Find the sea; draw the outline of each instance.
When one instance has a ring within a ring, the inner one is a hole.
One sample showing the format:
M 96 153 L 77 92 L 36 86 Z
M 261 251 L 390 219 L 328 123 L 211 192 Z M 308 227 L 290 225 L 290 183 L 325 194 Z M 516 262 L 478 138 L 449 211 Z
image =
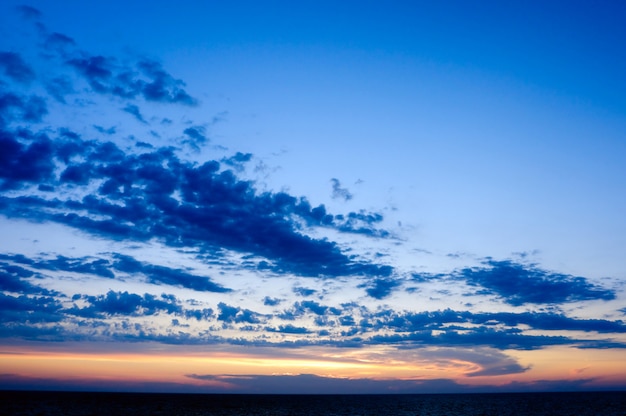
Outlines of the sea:
M 0 391 L 0 414 L 8 416 L 19 415 L 36 415 L 40 416 L 55 415 L 71 416 L 120 415 L 173 415 L 182 416 L 231 415 L 344 415 L 479 416 L 569 415 L 574 416 L 596 415 L 607 416 L 626 416 L 626 392 L 525 393 L 384 395 L 256 395 L 122 393 Z

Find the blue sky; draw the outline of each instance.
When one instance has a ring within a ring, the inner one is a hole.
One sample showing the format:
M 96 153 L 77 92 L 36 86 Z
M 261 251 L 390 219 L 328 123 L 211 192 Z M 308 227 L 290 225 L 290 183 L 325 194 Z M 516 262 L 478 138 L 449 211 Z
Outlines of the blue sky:
M 12 2 L 5 3 L 0 21 L 0 207 L 1 337 L 4 387 L 77 388 L 224 392 L 322 392 L 327 391 L 426 392 L 624 388 L 626 220 L 626 58 L 621 48 L 626 7 L 615 1 L 592 7 L 584 2 L 444 2 L 440 3 L 308 2 L 171 3 L 50 1 Z M 103 357 L 119 366 L 99 367 Z M 30 368 L 39 359 L 43 369 Z

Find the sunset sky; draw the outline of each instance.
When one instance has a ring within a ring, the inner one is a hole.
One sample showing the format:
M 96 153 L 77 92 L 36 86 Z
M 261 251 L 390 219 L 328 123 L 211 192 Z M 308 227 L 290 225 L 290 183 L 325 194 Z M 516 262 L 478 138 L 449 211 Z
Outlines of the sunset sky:
M 444 1 L 436 2 L 314 1 L 155 1 L 7 0 L 0 5 L 0 388 L 231 393 L 411 393 L 626 389 L 626 3 L 621 1 Z

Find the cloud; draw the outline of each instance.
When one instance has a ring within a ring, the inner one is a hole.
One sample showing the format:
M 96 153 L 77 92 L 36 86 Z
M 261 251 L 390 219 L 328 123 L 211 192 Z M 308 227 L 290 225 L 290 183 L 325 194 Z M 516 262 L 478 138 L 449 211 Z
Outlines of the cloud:
M 54 51 L 61 56 L 65 56 L 69 55 L 69 49 L 76 47 L 76 42 L 70 37 L 66 35 L 59 33 L 55 32 L 48 35 L 44 42 L 44 49 L 47 51 Z
M 194 149 L 199 150 L 200 147 L 208 142 L 208 138 L 206 136 L 205 128 L 201 126 L 196 126 L 192 127 L 186 128 L 183 132 L 188 138 L 183 140 L 183 143 L 188 145 Z
M 37 9 L 30 6 L 24 5 L 20 5 L 15 8 L 20 14 L 24 19 L 37 19 L 41 17 L 42 13 Z
M 478 348 L 450 348 L 426 349 L 419 352 L 419 358 L 426 360 L 431 363 L 436 363 L 440 362 L 444 363 L 465 361 L 476 364 L 479 368 L 464 374 L 469 377 L 486 376 L 497 376 L 522 373 L 527 371 L 531 368 L 522 366 L 514 359 L 497 350 L 486 348 L 476 347 Z
M 148 282 L 155 284 L 163 284 L 182 287 L 204 292 L 216 292 L 220 293 L 229 292 L 230 290 L 212 282 L 210 278 L 191 274 L 179 269 L 174 269 L 162 266 L 140 262 L 130 256 L 119 254 L 114 254 L 115 262 L 111 265 L 114 269 L 135 275 L 139 273 L 144 275 L 148 278 Z
M 251 160 L 253 156 L 251 153 L 245 153 L 237 152 L 236 154 L 230 157 L 224 158 L 221 160 L 224 164 L 233 168 L 238 172 L 242 171 L 245 164 Z
M 626 325 L 622 320 L 612 321 L 597 319 L 577 319 L 568 317 L 562 314 L 550 313 L 529 312 L 519 313 L 495 312 L 491 313 L 471 314 L 470 321 L 476 324 L 485 325 L 496 322 L 509 326 L 527 325 L 532 328 L 542 330 L 564 330 L 609 333 L 626 333 Z
M 382 299 L 386 297 L 391 293 L 393 289 L 400 284 L 395 280 L 390 278 L 379 278 L 373 280 L 366 288 L 366 293 L 370 296 L 376 299 Z
M 15 136 L 0 129 L 0 147 L 2 151 L 0 155 L 0 190 L 15 189 L 29 183 L 45 183 L 51 180 L 55 167 L 52 156 L 53 152 L 53 144 L 47 136 L 43 135 L 37 136 L 30 140 L 28 144 L 16 140 Z M 0 106 L 2 105 L 0 97 Z
M 451 309 L 417 312 L 378 308 L 374 310 L 354 304 L 344 304 L 339 308 L 311 300 L 296 301 L 291 308 L 272 315 L 261 314 L 253 310 L 218 302 L 216 315 L 210 307 L 200 306 L 196 300 L 188 302 L 196 307 L 186 307 L 172 295 L 139 294 L 112 290 L 102 295 L 73 295 L 69 307 L 67 296 L 44 289 L 32 283 L 34 279 L 47 278 L 46 272 L 71 272 L 84 279 L 93 276 L 109 279 L 118 278 L 120 273 L 133 277 L 145 275 L 152 284 L 164 284 L 210 291 L 223 291 L 227 289 L 197 286 L 208 279 L 190 274 L 185 271 L 141 262 L 127 255 L 112 253 L 105 258 L 89 257 L 69 258 L 62 256 L 47 258 L 31 258 L 20 255 L 0 254 L 0 289 L 4 294 L 2 305 L 8 320 L 0 330 L 6 336 L 20 336 L 11 334 L 25 334 L 34 339 L 47 339 L 52 336 L 76 339 L 97 334 L 104 339 L 134 339 L 138 341 L 155 341 L 173 344 L 193 344 L 209 342 L 201 331 L 188 329 L 184 332 L 165 332 L 156 325 L 129 321 L 120 327 L 102 326 L 105 318 L 115 316 L 130 319 L 160 314 L 174 316 L 181 328 L 181 319 L 220 323 L 225 327 L 250 332 L 253 336 L 238 338 L 220 338 L 218 342 L 285 347 L 312 345 L 340 347 L 344 346 L 387 345 L 399 348 L 425 348 L 430 346 L 475 348 L 481 346 L 502 350 L 510 349 L 531 350 L 553 345 L 568 345 L 578 348 L 626 348 L 626 344 L 609 339 L 585 339 L 565 335 L 564 331 L 581 331 L 614 334 L 626 333 L 624 322 L 595 319 L 577 319 L 554 313 L 525 312 L 521 313 L 456 311 Z M 494 375 L 498 372 L 521 370 L 512 362 L 500 362 L 485 361 L 475 375 Z M 71 322 L 75 318 L 83 319 L 78 328 L 44 326 L 28 329 L 23 322 L 48 323 Z M 296 340 L 266 340 L 264 333 L 281 333 L 300 337 Z M 317 328 L 316 338 L 309 327 L 284 321 L 300 321 L 307 316 L 312 318 Z M 279 300 L 268 298 L 263 302 L 267 305 L 277 305 Z M 535 335 L 537 330 L 558 332 Z M 263 325 L 272 321 L 272 327 Z M 212 343 L 218 341 L 214 335 Z
M 127 255 L 112 253 L 109 258 L 79 257 L 28 258 L 22 255 L 0 254 L 1 290 L 5 293 L 0 308 L 19 334 L 26 329 L 16 327 L 20 322 L 19 313 L 26 314 L 32 322 L 62 322 L 73 316 L 95 321 L 80 324 L 100 332 L 98 321 L 110 316 L 141 317 L 160 313 L 200 321 L 215 321 L 244 330 L 258 333 L 260 337 L 237 341 L 243 345 L 260 345 L 263 332 L 280 333 L 303 336 L 312 334 L 311 330 L 304 326 L 279 322 L 299 320 L 305 316 L 312 317 L 319 328 L 319 335 L 327 339 L 302 338 L 297 342 L 301 345 L 358 346 L 383 344 L 419 348 L 436 345 L 443 347 L 469 346 L 486 346 L 499 350 L 512 349 L 531 350 L 553 345 L 571 345 L 577 348 L 626 348 L 625 344 L 606 339 L 587 340 L 563 335 L 563 331 L 580 331 L 613 334 L 626 334 L 626 326 L 623 322 L 598 319 L 578 319 L 555 313 L 539 312 L 480 312 L 445 310 L 416 312 L 381 309 L 373 311 L 362 306 L 346 304 L 339 308 L 308 300 L 295 302 L 292 307 L 274 316 L 219 302 L 217 316 L 210 307 L 186 308 L 172 295 L 137 294 L 111 291 L 104 295 L 94 296 L 75 294 L 72 298 L 74 305 L 68 308 L 54 297 L 63 296 L 33 284 L 32 280 L 46 277 L 46 271 L 69 272 L 82 276 L 93 275 L 108 279 L 117 278 L 119 272 L 133 277 L 144 275 L 150 283 L 185 287 L 203 291 L 226 291 L 227 289 L 216 287 L 206 278 L 193 275 L 181 270 L 140 262 Z M 203 337 L 200 333 L 164 334 L 155 328 L 143 327 L 145 335 L 140 339 L 174 343 L 199 343 Z M 515 371 L 514 362 L 481 366 L 476 375 L 488 375 L 500 371 Z M 125 328 L 110 329 L 106 337 L 126 337 L 130 335 Z M 559 331 L 557 336 L 528 334 L 527 331 Z M 40 336 L 51 336 L 51 327 L 40 327 Z M 278 320 L 278 325 L 267 327 L 261 326 L 270 319 Z M 280 300 L 268 298 L 263 303 L 276 306 Z M 69 331 L 64 336 L 76 338 L 82 333 Z M 60 337 L 64 332 L 57 328 L 53 333 Z M 269 344 L 280 347 L 284 342 L 276 341 Z M 35 327 L 28 336 L 37 338 Z M 236 340 L 223 339 L 222 343 Z M 285 346 L 293 345 L 291 340 Z
M 35 74 L 32 68 L 26 64 L 19 54 L 12 52 L 0 52 L 0 69 L 4 74 L 6 76 L 15 81 L 22 83 L 27 83 L 31 81 L 35 78 Z
M 103 134 L 110 135 L 114 135 L 116 132 L 116 128 L 115 126 L 109 127 L 111 128 L 105 129 L 104 127 L 97 125 L 93 125 L 94 129 Z M 139 143 L 136 144 L 139 145 Z
M 292 292 L 300 296 L 307 297 L 312 295 L 316 293 L 318 291 L 313 289 L 301 287 L 295 287 L 291 290 L 294 291 Z
M 33 272 L 25 268 L 4 262 L 0 262 L 0 291 L 18 294 L 33 294 L 52 295 L 56 293 L 29 282 L 30 278 L 39 277 Z
M 9 92 L 2 91 L 2 84 L 0 84 L 0 128 L 15 121 L 20 122 L 39 123 L 48 112 L 48 108 L 45 99 L 36 95 L 25 96 Z
M 137 94 L 132 91 L 125 92 L 123 88 L 119 86 L 110 86 L 109 84 L 113 74 L 113 69 L 115 65 L 111 60 L 102 56 L 94 56 L 90 57 L 70 60 L 66 63 L 75 69 L 86 79 L 93 90 L 99 93 L 112 93 L 124 97 L 129 98 Z
M 203 292 L 213 292 L 222 293 L 231 291 L 213 282 L 210 278 L 189 273 L 181 269 L 177 269 L 141 262 L 130 256 L 117 253 L 112 253 L 112 259 L 87 257 L 69 258 L 61 255 L 51 259 L 27 258 L 17 255 L 0 254 L 0 258 L 17 263 L 25 264 L 34 269 L 54 271 L 63 271 L 97 276 L 113 280 L 116 276 L 115 271 L 125 273 L 133 276 L 142 275 L 146 277 L 148 282 L 157 285 L 167 285 L 181 287 Z M 33 273 L 25 269 L 22 273 Z M 17 266 L 6 266 L 15 268 Z
M 91 274 L 110 279 L 113 279 L 115 276 L 111 269 L 109 260 L 103 259 L 96 259 L 84 257 L 80 258 L 70 258 L 63 256 L 58 256 L 54 259 L 42 260 L 36 262 L 31 260 L 31 267 L 50 270 L 57 270 L 77 273 L 80 274 Z
M 484 262 L 485 267 L 479 267 L 462 269 L 456 274 L 456 278 L 467 281 L 470 285 L 484 288 L 479 294 L 494 294 L 500 296 L 507 303 L 514 306 L 520 306 L 528 303 L 535 304 L 560 303 L 589 300 L 611 300 L 615 298 L 615 292 L 589 283 L 586 278 L 549 272 L 533 266 L 528 266 L 508 260 L 502 261 L 488 260 Z
M 45 88 L 48 93 L 57 101 L 64 104 L 66 103 L 65 97 L 69 94 L 73 93 L 74 91 L 73 83 L 67 77 L 63 76 L 59 76 L 51 79 L 45 82 Z
M 332 227 L 344 232 L 363 232 L 328 214 L 323 206 L 312 208 L 306 199 L 294 197 L 285 193 L 258 193 L 251 182 L 239 180 L 231 170 L 223 170 L 217 160 L 196 164 L 179 160 L 170 148 L 158 148 L 143 154 L 125 153 L 112 142 L 84 141 L 75 133 L 65 130 L 53 139 L 26 131 L 19 133 L 1 130 L 0 138 L 6 151 L 0 160 L 0 175 L 3 189 L 14 189 L 36 184 L 53 188 L 60 192 L 70 184 L 75 192 L 83 188 L 86 194 L 82 200 L 47 199 L 38 196 L 24 197 L 0 197 L 0 212 L 9 217 L 18 216 L 33 220 L 58 222 L 92 234 L 119 240 L 145 241 L 155 238 L 173 247 L 187 246 L 205 252 L 229 249 L 267 258 L 272 271 L 292 273 L 305 276 L 389 276 L 393 268 L 356 260 L 343 253 L 335 242 L 312 238 L 299 232 L 303 220 L 310 226 Z M 378 221 L 378 217 L 368 218 L 366 214 L 348 214 L 364 223 Z M 101 183 L 97 192 L 86 191 L 95 183 Z
M 350 201 L 353 197 L 353 196 L 349 191 L 348 189 L 344 188 L 341 187 L 341 184 L 339 180 L 335 178 L 331 178 L 332 186 L 332 198 L 335 199 L 341 199 L 345 201 Z
M 370 213 L 363 211 L 359 212 L 351 212 L 346 215 L 336 215 L 333 221 L 337 229 L 344 232 L 348 232 L 366 235 L 372 237 L 387 238 L 392 236 L 388 231 L 374 227 L 375 225 L 382 222 L 384 218 L 380 213 Z
M 141 58 L 133 64 L 122 63 L 115 58 L 98 55 L 91 55 L 85 52 L 80 52 L 80 57 L 68 59 L 65 63 L 80 75 L 96 93 L 127 99 L 134 99 L 141 97 L 147 101 L 195 106 L 198 102 L 184 90 L 184 82 L 173 77 L 163 69 L 160 63 L 145 58 Z M 50 36 L 55 36 L 54 41 L 55 48 L 73 46 L 73 40 L 67 36 L 58 33 Z M 52 39 L 48 37 L 48 43 Z
M 68 313 L 80 316 L 93 318 L 117 315 L 135 316 L 139 315 L 144 316 L 149 316 L 154 315 L 162 311 L 169 314 L 182 313 L 182 309 L 173 296 L 163 295 L 159 297 L 149 294 L 145 294 L 142 296 L 126 292 L 115 292 L 111 290 L 105 295 L 93 296 L 76 296 L 72 299 L 77 300 L 81 299 L 89 304 L 89 306 L 80 308 L 76 307 L 65 311 Z
M 181 87 L 185 85 L 183 81 L 174 78 L 162 68 L 161 64 L 155 61 L 144 59 L 138 62 L 137 66 L 149 80 L 142 85 L 142 93 L 145 99 L 149 101 L 165 102 L 174 103 L 178 103 L 192 106 L 197 104 L 197 100 L 192 97 Z
M 430 346 L 445 346 L 449 347 L 460 346 L 472 347 L 479 346 L 485 346 L 502 350 L 512 349 L 519 350 L 533 350 L 553 345 L 569 345 L 582 341 L 562 336 L 534 335 L 527 335 L 516 329 L 497 330 L 481 327 L 468 329 L 448 329 L 443 332 L 434 334 L 431 330 L 416 331 L 409 333 L 389 335 L 375 335 L 368 340 L 367 344 L 372 345 L 382 344 L 410 346 L 414 348 Z
M 281 299 L 275 298 L 270 298 L 269 296 L 265 296 L 263 300 L 263 304 L 267 306 L 276 306 L 281 303 Z
M 400 312 L 387 309 L 374 312 L 361 311 L 363 319 L 359 324 L 361 331 L 372 332 L 372 337 L 365 343 L 398 344 L 408 344 L 414 347 L 433 345 L 452 346 L 461 345 L 488 346 L 498 349 L 516 349 L 527 350 L 540 348 L 551 345 L 575 345 L 581 349 L 590 346 L 590 341 L 558 335 L 529 335 L 522 328 L 527 325 L 531 330 L 575 331 L 593 331 L 607 333 L 625 333 L 626 325 L 621 321 L 592 320 L 568 318 L 562 315 L 547 313 L 475 313 L 468 311 L 455 311 L 450 309 L 420 312 Z M 623 349 L 626 344 L 614 343 L 609 340 L 601 340 L 596 346 L 604 345 Z M 377 335 L 392 331 L 394 335 Z
M 147 124 L 147 122 L 144 118 L 138 106 L 133 104 L 127 104 L 122 110 L 134 116 L 136 120 L 144 124 Z
M 2 323 L 0 330 L 0 336 L 7 337 L 19 337 L 21 329 L 25 331 L 23 336 L 28 333 L 27 339 L 38 333 L 40 329 L 43 329 L 45 335 L 49 335 L 49 328 L 41 328 L 36 324 L 49 323 L 55 323 L 63 320 L 63 314 L 61 313 L 62 305 L 58 300 L 50 296 L 29 296 L 25 295 L 15 296 L 0 293 L 0 323 Z
M 339 309 L 322 305 L 317 302 L 313 301 L 302 301 L 295 303 L 293 308 L 296 315 L 301 315 L 307 312 L 322 316 L 328 313 L 334 315 L 338 315 L 342 313 Z
M 311 332 L 306 328 L 304 327 L 297 327 L 291 324 L 287 324 L 285 325 L 281 325 L 277 328 L 270 327 L 266 328 L 266 331 L 271 332 L 287 334 L 307 334 Z
M 227 323 L 245 323 L 254 324 L 261 323 L 262 315 L 259 314 L 248 309 L 244 309 L 239 307 L 234 307 L 226 304 L 222 302 L 218 303 L 219 313 L 216 320 L 221 321 Z

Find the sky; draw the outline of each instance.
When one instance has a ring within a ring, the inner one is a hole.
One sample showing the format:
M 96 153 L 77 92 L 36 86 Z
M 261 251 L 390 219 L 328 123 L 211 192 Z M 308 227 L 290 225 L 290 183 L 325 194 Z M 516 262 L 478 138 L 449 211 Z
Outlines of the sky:
M 234 393 L 415 393 L 626 390 L 626 64 L 626 3 L 570 1 L 313 2 L 253 1 L 214 2 L 34 0 L 26 3 L 6 0 L 0 16 L 0 389 Z

